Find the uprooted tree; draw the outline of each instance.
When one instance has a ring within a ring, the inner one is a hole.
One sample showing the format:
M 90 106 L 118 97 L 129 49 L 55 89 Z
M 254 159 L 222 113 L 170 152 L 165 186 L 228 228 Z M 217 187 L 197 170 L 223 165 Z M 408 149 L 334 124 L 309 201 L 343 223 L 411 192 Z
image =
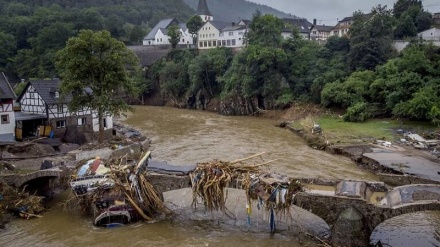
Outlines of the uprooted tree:
M 111 37 L 110 33 L 106 31 L 94 32 L 90 30 L 82 30 L 77 37 L 70 38 L 67 43 L 66 47 L 57 53 L 56 67 L 62 79 L 61 88 L 61 92 L 64 97 L 71 97 L 69 105 L 69 110 L 73 112 L 85 109 L 89 109 L 96 112 L 99 120 L 99 142 L 102 142 L 104 137 L 104 127 L 103 118 L 107 115 L 119 115 L 130 109 L 122 96 L 134 95 L 135 91 L 135 76 L 139 70 L 139 64 L 138 59 L 135 54 L 131 51 L 121 42 Z

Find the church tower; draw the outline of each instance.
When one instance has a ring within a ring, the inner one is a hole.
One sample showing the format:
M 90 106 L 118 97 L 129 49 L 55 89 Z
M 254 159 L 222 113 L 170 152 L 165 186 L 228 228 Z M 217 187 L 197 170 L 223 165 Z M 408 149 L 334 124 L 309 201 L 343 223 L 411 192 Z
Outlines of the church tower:
M 201 17 L 204 22 L 211 21 L 213 20 L 213 17 L 208 8 L 208 6 L 206 0 L 199 0 L 197 11 L 196 13 Z

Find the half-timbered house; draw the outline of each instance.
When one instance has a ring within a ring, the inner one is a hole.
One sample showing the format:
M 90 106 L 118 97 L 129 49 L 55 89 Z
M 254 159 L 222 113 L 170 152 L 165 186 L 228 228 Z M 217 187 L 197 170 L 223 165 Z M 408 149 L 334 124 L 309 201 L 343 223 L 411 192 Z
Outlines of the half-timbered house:
M 10 142 L 14 141 L 15 116 L 13 108 L 13 102 L 16 97 L 15 93 L 10 85 L 8 80 L 3 71 L 0 75 L 0 142 Z
M 73 126 L 80 132 L 99 132 L 99 122 L 96 112 L 89 109 L 85 109 L 75 112 L 68 111 L 68 104 L 71 98 L 69 97 L 61 97 L 59 89 L 61 81 L 58 79 L 51 80 L 35 80 L 28 82 L 22 93 L 18 98 L 21 108 L 21 120 L 19 124 L 17 121 L 17 127 L 23 129 L 23 138 L 35 136 L 46 131 L 41 131 L 41 127 L 45 128 L 49 127 L 55 137 L 62 137 L 66 132 L 66 128 Z M 107 116 L 103 118 L 104 130 L 110 133 L 113 128 L 113 121 L 111 116 Z M 94 93 L 89 89 L 85 89 L 83 93 Z

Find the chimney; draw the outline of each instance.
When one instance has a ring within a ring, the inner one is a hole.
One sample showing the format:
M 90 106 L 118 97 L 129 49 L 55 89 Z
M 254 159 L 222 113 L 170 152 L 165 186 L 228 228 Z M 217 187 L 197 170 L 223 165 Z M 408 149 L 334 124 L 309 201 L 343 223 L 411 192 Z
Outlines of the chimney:
M 316 26 L 317 20 L 315 19 L 317 18 L 313 19 L 313 25 Z
M 232 26 L 235 26 L 235 22 L 232 22 Z

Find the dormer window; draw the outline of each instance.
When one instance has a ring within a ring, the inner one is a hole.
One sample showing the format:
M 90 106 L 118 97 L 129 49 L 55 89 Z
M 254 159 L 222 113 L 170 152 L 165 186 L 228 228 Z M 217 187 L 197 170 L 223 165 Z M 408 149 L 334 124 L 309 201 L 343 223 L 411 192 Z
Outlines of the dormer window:
M 51 96 L 55 98 L 59 98 L 60 96 L 59 89 L 52 87 L 52 89 L 51 87 L 49 91 L 51 95 Z

